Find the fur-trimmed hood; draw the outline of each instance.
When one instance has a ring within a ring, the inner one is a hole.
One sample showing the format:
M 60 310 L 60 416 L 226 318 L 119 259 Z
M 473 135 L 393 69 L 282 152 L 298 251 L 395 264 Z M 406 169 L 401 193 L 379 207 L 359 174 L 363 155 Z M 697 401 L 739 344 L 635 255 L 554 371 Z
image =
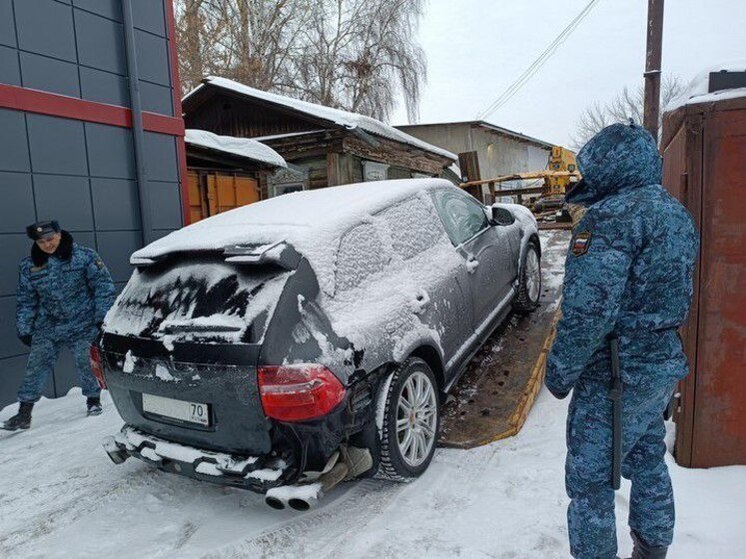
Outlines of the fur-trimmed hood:
M 48 254 L 41 250 L 35 242 L 32 244 L 31 253 L 31 258 L 34 266 L 38 267 L 45 266 L 50 256 L 54 256 L 63 260 L 70 260 L 72 256 L 74 241 L 73 237 L 69 232 L 62 230 L 61 233 L 61 240 L 59 245 L 55 252 L 52 255 Z

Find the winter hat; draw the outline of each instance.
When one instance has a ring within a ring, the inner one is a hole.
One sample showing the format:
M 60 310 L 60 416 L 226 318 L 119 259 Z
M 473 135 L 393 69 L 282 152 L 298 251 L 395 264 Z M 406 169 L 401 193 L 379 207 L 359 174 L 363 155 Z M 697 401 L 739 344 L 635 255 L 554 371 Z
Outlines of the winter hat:
M 35 241 L 49 237 L 61 231 L 59 223 L 55 220 L 50 220 L 48 221 L 42 221 L 36 222 L 26 227 L 26 231 L 29 238 Z

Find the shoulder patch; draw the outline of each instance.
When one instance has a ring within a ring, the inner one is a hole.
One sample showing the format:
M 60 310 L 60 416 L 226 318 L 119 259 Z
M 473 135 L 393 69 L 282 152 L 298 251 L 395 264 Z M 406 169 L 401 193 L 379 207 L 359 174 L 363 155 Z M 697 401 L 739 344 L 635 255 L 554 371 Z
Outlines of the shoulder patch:
M 572 254 L 576 256 L 580 256 L 586 253 L 589 247 L 591 240 L 591 231 L 582 231 L 577 234 L 574 238 L 572 244 L 571 250 Z
M 97 258 L 95 261 L 95 265 L 100 269 L 104 269 L 105 267 L 104 263 L 103 262 L 100 258 Z

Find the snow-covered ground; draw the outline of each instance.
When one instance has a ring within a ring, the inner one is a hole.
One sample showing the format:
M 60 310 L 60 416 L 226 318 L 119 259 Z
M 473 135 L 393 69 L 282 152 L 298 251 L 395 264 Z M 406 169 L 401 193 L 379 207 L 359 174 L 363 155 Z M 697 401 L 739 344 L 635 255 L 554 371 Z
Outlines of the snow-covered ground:
M 85 418 L 84 400 L 76 388 L 65 398 L 43 401 L 36 407 L 31 431 L 0 435 L 0 557 L 152 557 L 425 558 L 568 558 L 565 518 L 566 498 L 563 482 L 565 401 L 557 401 L 542 390 L 523 430 L 516 437 L 471 450 L 439 449 L 429 470 L 418 481 L 402 485 L 373 480 L 347 483 L 333 491 L 316 509 L 305 513 L 269 509 L 260 495 L 194 481 L 158 471 L 133 459 L 120 466 L 112 465 L 99 444 L 102 438 L 119 430 L 121 422 L 106 392 L 102 417 Z M 668 457 L 678 503 L 676 540 L 670 555 L 676 559 L 743 558 L 746 541 L 746 467 L 692 470 L 680 468 Z M 617 497 L 620 554 L 628 557 L 631 548 L 626 527 L 629 487 L 626 481 Z M 544 281 L 559 281 L 557 267 L 546 261 Z M 13 406 L 0 411 L 0 421 L 7 419 L 17 409 Z M 546 251 L 546 259 L 562 256 L 562 250 Z
M 100 448 L 100 440 L 122 425 L 106 394 L 104 398 L 105 414 L 96 418 L 84 418 L 84 402 L 77 388 L 63 399 L 42 401 L 35 412 L 33 430 L 0 438 L 0 557 L 315 557 L 373 557 L 568 558 L 565 521 L 566 498 L 563 483 L 565 402 L 557 401 L 543 391 L 519 436 L 469 451 L 439 449 L 430 470 L 417 481 L 406 486 L 371 480 L 348 483 L 333 491 L 318 508 L 307 513 L 270 510 L 259 495 L 202 483 L 160 472 L 134 459 L 115 467 Z M 679 559 L 710 557 L 725 559 L 742 557 L 746 544 L 746 466 L 704 470 L 685 470 L 669 460 L 676 490 L 678 523 L 672 557 Z M 629 487 L 625 485 L 617 498 L 620 552 L 630 552 L 625 522 Z M 5 420 L 15 409 L 7 408 L 0 413 Z

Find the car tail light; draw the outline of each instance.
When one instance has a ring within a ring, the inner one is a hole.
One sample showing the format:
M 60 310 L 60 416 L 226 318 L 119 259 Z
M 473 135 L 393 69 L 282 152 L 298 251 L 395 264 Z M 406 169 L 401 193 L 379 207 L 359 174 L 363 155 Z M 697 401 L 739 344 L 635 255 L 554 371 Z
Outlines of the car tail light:
M 103 365 L 100 350 L 96 345 L 91 345 L 89 352 L 89 360 L 92 371 L 101 389 L 105 389 L 107 388 L 103 372 Z
M 315 419 L 326 415 L 345 399 L 346 391 L 334 374 L 322 365 L 314 364 L 297 364 L 299 365 L 265 366 L 258 368 L 258 382 L 261 399 L 265 414 L 271 418 L 289 422 Z

